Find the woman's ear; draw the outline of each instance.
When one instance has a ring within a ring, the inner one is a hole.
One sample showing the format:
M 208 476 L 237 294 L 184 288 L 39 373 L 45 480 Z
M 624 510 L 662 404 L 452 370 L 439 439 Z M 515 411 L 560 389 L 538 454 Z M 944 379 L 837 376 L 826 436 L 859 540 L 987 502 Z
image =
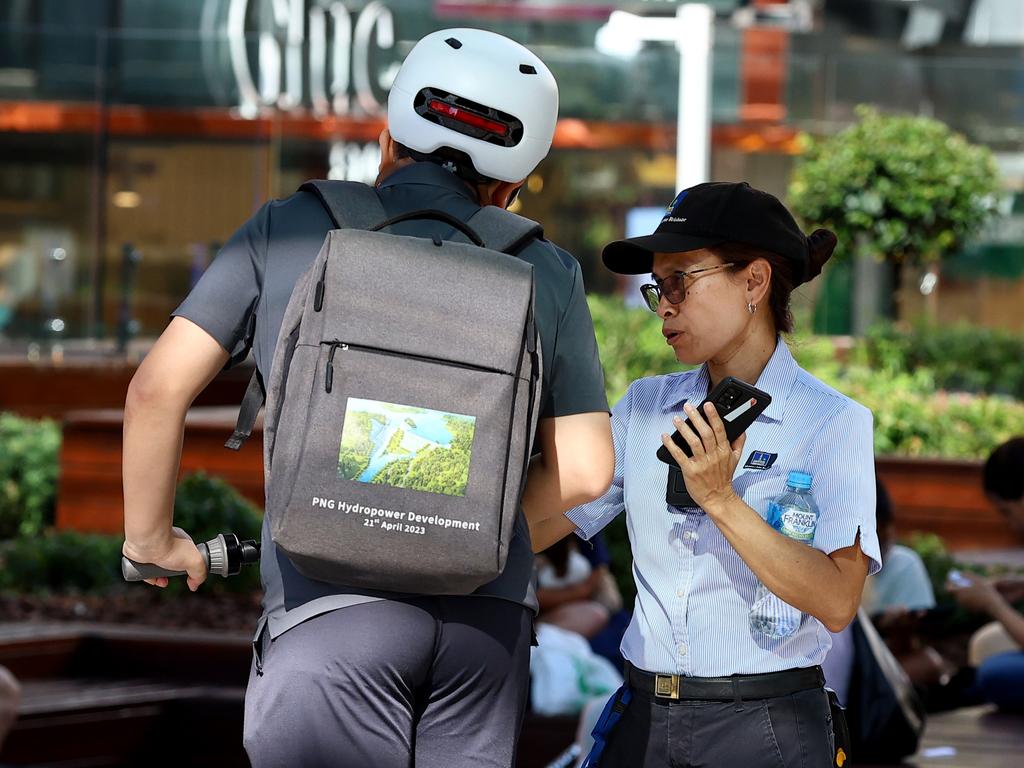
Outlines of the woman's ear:
M 748 303 L 757 305 L 762 303 L 769 294 L 772 268 L 769 262 L 764 259 L 756 259 L 748 265 L 747 284 Z

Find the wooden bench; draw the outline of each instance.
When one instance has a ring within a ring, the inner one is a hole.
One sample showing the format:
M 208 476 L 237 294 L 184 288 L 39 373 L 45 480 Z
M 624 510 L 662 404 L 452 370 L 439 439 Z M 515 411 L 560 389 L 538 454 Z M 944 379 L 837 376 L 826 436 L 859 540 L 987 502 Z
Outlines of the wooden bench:
M 26 624 L 0 626 L 0 662 L 13 672 L 23 686 L 18 718 L 0 754 L 1 763 L 12 765 L 82 766 L 173 765 L 240 767 L 249 766 L 240 742 L 245 688 L 249 668 L 250 638 L 231 633 L 187 632 L 98 625 L 38 625 Z

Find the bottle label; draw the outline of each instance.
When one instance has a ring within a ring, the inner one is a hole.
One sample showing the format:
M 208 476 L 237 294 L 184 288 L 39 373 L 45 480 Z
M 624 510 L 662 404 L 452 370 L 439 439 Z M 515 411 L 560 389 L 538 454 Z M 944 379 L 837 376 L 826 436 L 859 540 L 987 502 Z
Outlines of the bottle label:
M 807 543 L 812 543 L 816 526 L 817 515 L 813 512 L 795 507 L 787 507 L 779 511 L 779 523 L 778 530 L 789 538 Z

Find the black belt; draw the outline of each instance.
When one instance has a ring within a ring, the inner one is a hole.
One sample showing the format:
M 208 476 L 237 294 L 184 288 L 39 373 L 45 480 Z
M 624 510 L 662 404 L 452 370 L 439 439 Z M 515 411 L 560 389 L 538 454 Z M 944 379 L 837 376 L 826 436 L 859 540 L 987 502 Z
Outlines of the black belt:
M 725 701 L 774 698 L 812 689 L 823 688 L 825 681 L 821 666 L 788 670 L 772 673 L 723 677 L 691 677 L 669 674 L 654 674 L 641 670 L 626 661 L 625 672 L 626 681 L 631 689 L 665 700 L 712 700 Z

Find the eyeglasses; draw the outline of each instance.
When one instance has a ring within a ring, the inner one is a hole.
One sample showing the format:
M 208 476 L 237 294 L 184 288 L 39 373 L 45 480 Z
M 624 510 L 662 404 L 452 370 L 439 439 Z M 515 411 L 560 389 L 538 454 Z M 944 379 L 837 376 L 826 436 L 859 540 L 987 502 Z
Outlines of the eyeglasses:
M 735 264 L 731 262 L 685 271 L 677 271 L 665 278 L 656 278 L 654 283 L 641 285 L 640 290 L 646 304 L 652 312 L 657 312 L 663 294 L 671 304 L 676 305 L 681 303 L 685 297 L 684 278 L 732 266 Z

